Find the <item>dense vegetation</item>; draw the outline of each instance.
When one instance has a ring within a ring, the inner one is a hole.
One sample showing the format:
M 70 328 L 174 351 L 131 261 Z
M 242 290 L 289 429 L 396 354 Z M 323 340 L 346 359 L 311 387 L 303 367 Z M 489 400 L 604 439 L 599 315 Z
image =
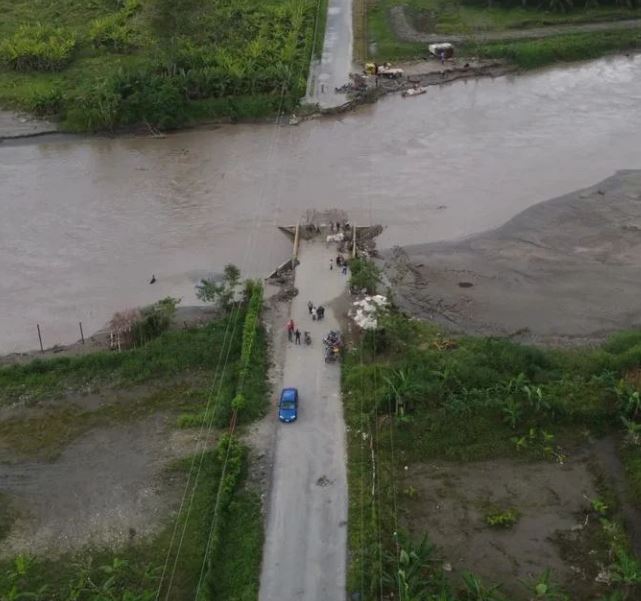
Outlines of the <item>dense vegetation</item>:
M 401 527 L 413 518 L 406 513 L 412 490 L 401 493 L 398 483 L 405 465 L 439 459 L 463 462 L 517 456 L 529 461 L 564 461 L 564 453 L 595 436 L 614 434 L 621 442 L 621 453 L 629 475 L 630 493 L 641 508 L 641 400 L 639 392 L 639 371 L 641 367 L 641 332 L 621 333 L 601 348 L 593 350 L 557 351 L 522 346 L 503 339 L 466 337 L 451 339 L 427 324 L 393 313 L 384 318 L 378 332 L 367 332 L 357 348 L 348 353 L 343 372 L 343 387 L 348 425 L 350 502 L 349 539 L 352 558 L 348 590 L 360 592 L 363 600 L 373 600 L 389 594 L 406 601 L 456 601 L 505 599 L 499 589 L 485 585 L 468 573 L 458 584 L 450 580 L 442 568 L 444 560 L 429 541 L 409 538 Z M 595 529 L 594 558 L 605 565 L 612 576 L 612 599 L 637 599 L 641 592 L 641 565 L 630 550 L 612 502 L 594 501 L 591 511 Z M 550 574 L 540 574 L 528 585 L 541 591 L 530 598 L 562 601 L 572 598 L 559 590 Z M 518 520 L 518 511 L 512 508 L 489 512 L 484 519 L 490 528 L 508 528 Z
M 40 424 L 30 420 L 5 420 L 0 423 L 1 439 L 21 454 L 40 453 L 42 442 L 60 449 L 80 433 L 96 425 L 134 419 L 159 411 L 181 412 L 178 425 L 210 428 L 249 421 L 263 414 L 267 399 L 267 353 L 265 335 L 261 324 L 262 286 L 248 281 L 243 299 L 229 304 L 221 318 L 201 328 L 162 333 L 132 350 L 31 362 L 25 365 L 0 368 L 1 404 L 17 402 L 28 406 L 38 401 L 90 391 L 140 390 L 140 398 L 90 411 L 49 410 Z M 179 512 L 154 539 L 113 551 L 95 547 L 75 555 L 54 559 L 21 556 L 0 563 L 0 600 L 32 599 L 46 601 L 147 601 L 156 598 L 214 600 L 230 599 L 257 600 L 258 572 L 262 555 L 263 531 L 260 496 L 245 484 L 247 473 L 247 450 L 232 436 L 221 435 L 216 448 L 177 463 L 167 475 L 184 483 L 191 510 Z M 0 511 L 0 538 L 9 534 L 12 514 Z M 182 533 L 180 546 L 174 532 Z
M 44 0 L 0 0 L 0 11 L 3 15 L 0 32 L 4 39 L 0 46 L 0 104 L 25 109 L 41 115 L 59 117 L 65 127 L 75 130 L 103 130 L 144 123 L 151 127 L 172 128 L 197 119 L 215 117 L 257 117 L 293 108 L 304 93 L 308 66 L 313 49 L 318 3 L 311 0 L 267 0 L 258 4 L 247 0 L 187 0 L 180 2 L 165 0 L 61 0 L 55 4 Z

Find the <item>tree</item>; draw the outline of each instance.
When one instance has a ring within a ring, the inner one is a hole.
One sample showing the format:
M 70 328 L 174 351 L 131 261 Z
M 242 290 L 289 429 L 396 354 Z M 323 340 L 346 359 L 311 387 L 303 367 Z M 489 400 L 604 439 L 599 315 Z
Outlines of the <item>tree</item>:
M 212 277 L 202 280 L 196 287 L 196 294 L 198 299 L 204 302 L 212 303 L 225 310 L 229 310 L 234 301 L 240 280 L 240 270 L 234 264 L 227 264 L 224 269 L 222 279 Z

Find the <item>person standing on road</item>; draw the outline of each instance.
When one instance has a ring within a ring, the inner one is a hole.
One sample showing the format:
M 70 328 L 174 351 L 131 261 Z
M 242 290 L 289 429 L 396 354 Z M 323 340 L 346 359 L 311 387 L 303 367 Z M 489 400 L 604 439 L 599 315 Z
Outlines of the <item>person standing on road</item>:
M 330 258 L 330 270 L 333 270 L 333 266 L 334 262 L 333 258 Z
M 297 328 L 296 327 L 295 334 L 295 344 L 300 345 L 301 343 L 301 333 L 299 329 Z
M 346 263 L 344 263 L 342 267 L 342 273 L 343 275 L 347 275 L 347 271 L 348 267 Z
M 307 302 L 307 305 L 309 314 L 311 315 L 314 306 L 311 300 Z
M 317 311 L 316 307 L 313 307 L 312 310 L 312 318 L 314 321 L 317 320 Z
M 288 339 L 291 343 L 292 340 L 295 327 L 294 321 L 291 318 L 287 323 Z

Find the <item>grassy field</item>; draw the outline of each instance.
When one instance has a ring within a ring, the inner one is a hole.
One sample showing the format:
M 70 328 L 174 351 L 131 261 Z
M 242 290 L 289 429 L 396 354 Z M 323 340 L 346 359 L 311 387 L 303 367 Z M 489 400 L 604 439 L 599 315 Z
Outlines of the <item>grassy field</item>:
M 533 69 L 559 62 L 567 62 L 594 59 L 610 53 L 641 49 L 641 32 L 637 31 L 611 32 L 587 33 L 553 37 L 539 40 L 523 41 L 507 43 L 469 44 L 465 46 L 464 52 L 487 59 L 505 59 L 523 69 Z
M 323 0 L 268 0 L 259 4 L 245 0 L 224 0 L 214 3 L 204 0 L 188 0 L 178 3 L 161 0 L 62 0 L 54 3 L 47 0 L 0 0 L 0 36 L 0 105 L 60 119 L 64 128 L 72 130 L 102 130 L 142 124 L 162 128 L 176 127 L 198 120 L 221 117 L 244 118 L 261 117 L 294 107 L 305 92 L 309 61 L 324 36 L 324 16 L 316 12 L 327 6 Z
M 584 8 L 559 12 L 516 7 L 504 8 L 497 6 L 493 8 L 460 2 L 445 2 L 441 0 L 412 0 L 408 3 L 397 0 L 374 0 L 368 4 L 368 34 L 375 50 L 371 57 L 380 60 L 401 60 L 427 57 L 426 44 L 400 41 L 395 34 L 390 24 L 389 12 L 393 7 L 404 5 L 410 19 L 417 30 L 430 33 L 457 34 L 469 35 L 471 40 L 485 32 L 493 32 L 559 25 L 567 25 L 637 18 L 641 18 L 641 9 L 616 6 Z M 459 49 L 460 55 L 506 59 L 524 69 L 540 67 L 555 62 L 585 60 L 598 57 L 608 53 L 641 48 L 641 34 L 633 29 L 615 32 L 600 32 L 556 35 L 542 40 L 521 40 L 502 43 L 492 42 L 468 42 Z
M 25 408 L 26 414 L 0 421 L 0 450 L 11 451 L 19 460 L 52 460 L 77 437 L 99 426 L 115 426 L 156 414 L 174 416 L 174 427 L 200 426 L 203 422 L 225 427 L 234 409 L 239 410 L 238 423 L 249 422 L 264 414 L 267 402 L 267 352 L 265 335 L 258 319 L 263 292 L 259 287 L 250 303 L 201 328 L 165 332 L 142 347 L 119 353 L 98 353 L 81 357 L 37 360 L 25 365 L 0 368 L 1 405 Z M 53 601 L 144 601 L 156 598 L 157 591 L 165 598 L 175 600 L 205 599 L 251 601 L 257 599 L 259 570 L 262 553 L 263 531 L 260 496 L 247 480 L 248 451 L 235 440 L 221 435 L 216 448 L 204 453 L 198 479 L 189 478 L 194 464 L 191 456 L 166 468 L 164 476 L 173 486 L 186 487 L 187 499 L 192 498 L 190 511 L 167 517 L 158 535 L 114 551 L 96 546 L 57 558 L 20 556 L 0 562 L 0 599 L 31 599 Z M 0 506 L 0 539 L 9 534 L 15 513 L 4 502 Z M 86 395 L 101 400 L 99 408 L 78 409 Z M 242 391 L 243 407 L 231 405 Z M 179 547 L 173 532 L 184 533 Z
M 587 23 L 637 18 L 641 17 L 641 11 L 637 8 L 614 5 L 587 7 L 577 5 L 574 9 L 562 11 L 544 10 L 534 5 L 528 8 L 517 6 L 504 7 L 502 2 L 498 2 L 491 8 L 485 3 L 437 0 L 410 0 L 406 3 L 395 0 L 386 0 L 388 7 L 404 4 L 409 7 L 409 14 L 418 30 L 433 33 L 469 33 L 540 27 L 552 25 Z
M 628 497 L 641 509 L 641 408 L 638 373 L 641 366 L 641 332 L 621 333 L 600 349 L 568 351 L 543 350 L 514 344 L 506 340 L 465 337 L 451 340 L 429 325 L 391 313 L 377 333 L 368 333 L 347 356 L 343 369 L 343 388 L 348 426 L 350 506 L 349 521 L 350 568 L 347 588 L 369 601 L 393 594 L 403 599 L 456 601 L 540 598 L 559 601 L 611 594 L 608 599 L 633 600 L 641 593 L 641 565 L 632 553 L 621 522 L 620 500 L 594 471 L 595 498 L 580 502 L 591 526 L 581 530 L 580 541 L 564 542 L 569 534 L 560 533 L 557 544 L 562 557 L 588 574 L 585 587 L 579 578 L 566 593 L 556 589 L 556 574 L 534 574 L 530 584 L 548 592 L 529 597 L 524 585 L 521 594 L 504 595 L 473 575 L 485 567 L 476 560 L 473 565 L 456 566 L 454 579 L 446 566 L 460 558 L 444 556 L 438 548 L 422 540 L 417 512 L 434 512 L 433 505 L 422 497 L 419 473 L 437 470 L 427 490 L 443 489 L 445 502 L 460 503 L 454 484 L 484 462 L 496 462 L 495 475 L 497 486 L 502 469 L 513 469 L 519 476 L 532 468 L 539 472 L 567 462 L 567 470 L 574 470 L 573 457 L 604 436 L 614 437 L 627 472 Z M 503 544 L 502 528 L 509 530 L 519 518 L 521 507 L 478 507 L 478 499 L 464 512 L 482 511 L 488 529 L 497 529 L 496 539 L 477 544 Z M 602 563 L 612 578 L 611 588 L 593 584 Z M 475 535 L 486 537 L 480 524 L 470 526 Z M 449 534 L 458 535 L 458 521 Z M 444 473 L 459 473 L 453 481 Z M 493 488 L 491 478 L 482 488 Z M 503 583 L 508 589 L 521 583 Z

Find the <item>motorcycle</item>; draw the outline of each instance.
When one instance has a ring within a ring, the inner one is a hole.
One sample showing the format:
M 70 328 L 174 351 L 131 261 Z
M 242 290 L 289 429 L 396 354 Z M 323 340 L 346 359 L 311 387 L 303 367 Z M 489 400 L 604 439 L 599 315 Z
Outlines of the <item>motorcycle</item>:
M 326 363 L 332 363 L 336 362 L 340 354 L 340 347 L 336 346 L 325 346 L 325 354 L 324 358 Z

